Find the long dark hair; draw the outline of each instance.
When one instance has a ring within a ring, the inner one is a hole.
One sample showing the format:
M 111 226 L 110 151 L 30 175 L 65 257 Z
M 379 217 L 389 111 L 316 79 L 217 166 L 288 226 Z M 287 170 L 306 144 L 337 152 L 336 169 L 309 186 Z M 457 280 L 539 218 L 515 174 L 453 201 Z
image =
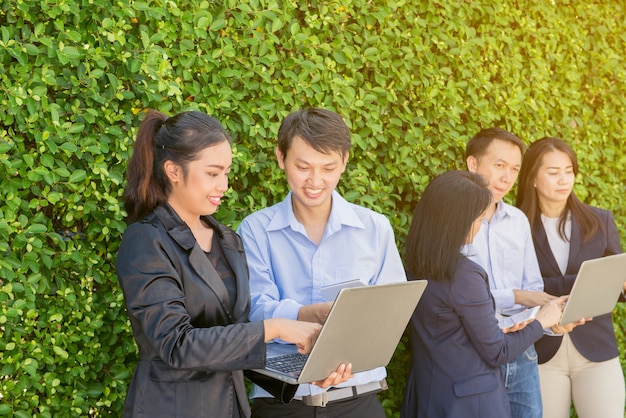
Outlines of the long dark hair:
M 449 281 L 453 279 L 463 246 L 467 240 L 473 223 L 490 205 L 492 197 L 485 181 L 480 175 L 466 171 L 448 171 L 433 179 L 426 188 L 414 211 L 409 233 L 406 242 L 405 264 L 408 271 L 418 278 L 425 278 L 440 281 Z
M 124 195 L 124 200 L 129 222 L 134 222 L 141 219 L 159 205 L 165 202 L 171 190 L 171 185 L 164 170 L 164 163 L 169 160 L 182 167 L 185 176 L 188 162 L 195 160 L 200 152 L 206 148 L 225 141 L 230 141 L 228 134 L 217 120 L 201 112 L 193 111 L 183 112 L 169 118 L 165 114 L 152 110 L 147 113 L 140 126 L 134 146 L 133 154 L 129 161 L 127 168 L 127 184 Z
M 549 152 L 558 151 L 566 154 L 572 162 L 574 175 L 578 175 L 579 169 L 576 155 L 572 148 L 562 139 L 553 137 L 545 137 L 531 144 L 524 156 L 519 176 L 516 204 L 527 216 L 531 225 L 540 222 L 540 210 L 538 198 L 534 183 L 539 169 L 543 161 L 543 156 Z M 580 227 L 583 242 L 587 241 L 593 237 L 599 229 L 604 228 L 600 220 L 588 206 L 582 203 L 572 191 L 567 199 L 565 208 L 559 217 L 559 235 L 566 240 L 565 227 L 569 211 L 575 219 Z

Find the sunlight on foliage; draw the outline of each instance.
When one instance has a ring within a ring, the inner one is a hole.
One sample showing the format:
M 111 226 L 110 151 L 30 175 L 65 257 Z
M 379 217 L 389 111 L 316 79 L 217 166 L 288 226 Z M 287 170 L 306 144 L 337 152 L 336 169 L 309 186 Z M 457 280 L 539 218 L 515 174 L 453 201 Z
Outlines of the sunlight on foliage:
M 353 146 L 348 167 L 338 188 L 349 200 L 384 213 L 393 224 L 401 253 L 413 208 L 430 178 L 450 168 L 464 168 L 464 144 L 480 127 L 502 126 L 529 142 L 547 135 L 562 137 L 577 149 L 581 170 L 576 191 L 586 202 L 612 210 L 625 238 L 624 176 L 626 161 L 622 135 L 626 130 L 626 34 L 621 27 L 626 11 L 623 2 L 545 2 L 312 0 L 190 1 L 150 0 L 5 0 L 0 7 L 0 233 L 0 416 L 31 417 L 119 416 L 137 355 L 114 270 L 116 253 L 125 224 L 122 200 L 126 167 L 135 134 L 145 110 L 152 107 L 170 114 L 194 108 L 217 117 L 233 135 L 235 156 L 228 199 L 215 216 L 235 228 L 246 214 L 283 199 L 288 190 L 274 157 L 275 137 L 282 117 L 304 106 L 324 106 L 342 114 L 352 129 Z M 390 389 L 380 395 L 389 416 L 398 416 L 408 365 L 407 340 L 402 340 L 388 369 Z M 619 306 L 614 320 L 622 354 L 626 352 L 624 307 Z

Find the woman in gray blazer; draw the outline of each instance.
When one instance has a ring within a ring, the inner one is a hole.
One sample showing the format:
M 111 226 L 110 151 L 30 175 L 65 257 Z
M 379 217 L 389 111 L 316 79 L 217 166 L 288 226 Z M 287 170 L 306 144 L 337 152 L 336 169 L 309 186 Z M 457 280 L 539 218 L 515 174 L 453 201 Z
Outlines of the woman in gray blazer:
M 412 351 L 412 365 L 407 384 L 401 417 L 412 418 L 418 417 L 431 418 L 449 417 L 504 418 L 512 416 L 500 366 L 512 360 L 542 336 L 544 328 L 557 323 L 561 315 L 561 305 L 565 299 L 554 299 L 538 312 L 535 321 L 521 323 L 502 331 L 496 319 L 494 300 L 489 289 L 487 274 L 480 266 L 461 254 L 462 246 L 471 243 L 479 229 L 486 210 L 491 201 L 491 194 L 482 178 L 477 174 L 464 171 L 451 171 L 438 176 L 426 188 L 415 210 L 407 239 L 405 260 L 410 279 L 428 279 L 428 285 L 410 321 L 409 332 Z
M 304 322 L 275 319 L 248 323 L 250 300 L 246 260 L 240 236 L 209 216 L 216 211 L 228 187 L 228 176 L 232 162 L 231 144 L 227 134 L 218 121 L 200 112 L 184 112 L 170 118 L 159 112 L 151 111 L 145 117 L 140 127 L 128 169 L 128 183 L 125 193 L 125 204 L 130 225 L 125 232 L 118 254 L 116 266 L 139 355 L 139 360 L 126 398 L 124 416 L 153 418 L 248 417 L 250 413 L 242 369 L 261 368 L 265 365 L 265 341 L 278 338 L 297 344 L 303 353 L 308 353 L 321 325 Z M 342 366 L 319 385 L 324 387 L 348 379 L 351 369 Z

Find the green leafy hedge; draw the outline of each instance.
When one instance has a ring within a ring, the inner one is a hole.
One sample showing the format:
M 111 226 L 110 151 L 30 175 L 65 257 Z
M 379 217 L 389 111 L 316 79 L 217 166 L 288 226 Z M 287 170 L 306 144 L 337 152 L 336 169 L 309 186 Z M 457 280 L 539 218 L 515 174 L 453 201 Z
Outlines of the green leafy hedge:
M 128 0 L 5 0 L 0 7 L 0 359 L 0 415 L 20 417 L 119 416 L 137 354 L 113 266 L 121 235 L 125 227 L 122 203 L 126 163 L 143 110 L 153 107 L 169 114 L 194 108 L 215 116 L 225 124 L 236 141 L 230 198 L 216 216 L 234 228 L 246 214 L 282 199 L 288 189 L 272 155 L 279 122 L 287 113 L 304 106 L 324 106 L 340 112 L 351 125 L 354 147 L 340 189 L 348 199 L 386 214 L 393 224 L 401 251 L 413 208 L 428 180 L 446 169 L 463 167 L 464 142 L 481 127 L 499 125 L 530 141 L 546 135 L 562 136 L 577 148 L 582 168 L 577 191 L 587 202 L 614 210 L 620 231 L 625 233 L 623 133 L 626 129 L 626 35 L 621 24 L 626 12 L 623 1 L 587 2 L 530 2 L 374 0 L 249 0 L 132 1 Z M 389 416 L 398 416 L 409 355 L 402 341 L 389 368 L 391 389 L 381 395 Z M 624 352 L 624 308 L 618 307 L 614 323 Z

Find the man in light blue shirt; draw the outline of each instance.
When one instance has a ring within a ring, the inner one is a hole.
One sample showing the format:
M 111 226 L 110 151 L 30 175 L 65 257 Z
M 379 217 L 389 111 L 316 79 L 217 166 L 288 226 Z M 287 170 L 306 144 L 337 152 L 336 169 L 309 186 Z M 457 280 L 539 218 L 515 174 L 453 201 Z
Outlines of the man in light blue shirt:
M 516 180 L 521 166 L 525 145 L 516 135 L 498 128 L 491 128 L 480 131 L 468 143 L 466 149 L 466 159 L 468 170 L 483 175 L 493 195 L 493 202 L 487 212 L 480 230 L 472 243 L 465 248 L 465 254 L 488 272 L 490 288 L 495 300 L 497 315 L 509 315 L 523 308 L 543 305 L 555 297 L 543 292 L 543 282 L 535 252 L 528 220 L 520 210 L 503 202 L 503 197 L 510 191 Z M 503 377 L 508 394 L 513 418 L 530 418 L 542 416 L 542 408 L 536 351 L 533 344 L 513 362 L 502 366 Z
M 357 279 L 368 285 L 406 281 L 406 276 L 395 242 L 393 230 L 387 218 L 366 208 L 347 202 L 335 189 L 347 163 L 351 143 L 349 130 L 339 114 L 326 110 L 313 108 L 292 113 L 282 122 L 278 135 L 277 157 L 280 168 L 284 170 L 291 190 L 283 202 L 254 213 L 244 219 L 238 230 L 243 239 L 250 272 L 251 304 L 250 320 L 280 317 L 324 323 L 333 302 L 323 299 L 320 289 L 325 286 Z M 353 390 L 327 390 L 328 405 L 321 406 L 323 389 L 312 385 L 299 385 L 294 401 L 286 406 L 256 385 L 253 389 L 252 417 L 314 416 L 320 407 L 327 417 L 386 417 L 375 392 L 386 388 L 384 367 L 365 372 L 355 373 L 353 378 L 337 387 L 351 387 Z

